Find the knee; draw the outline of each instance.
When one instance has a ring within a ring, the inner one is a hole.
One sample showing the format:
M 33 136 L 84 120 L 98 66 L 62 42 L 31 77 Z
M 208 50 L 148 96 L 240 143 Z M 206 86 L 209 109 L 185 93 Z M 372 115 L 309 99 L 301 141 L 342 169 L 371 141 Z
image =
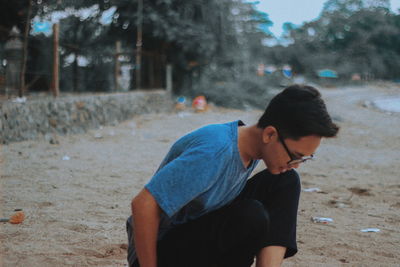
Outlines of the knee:
M 238 220 L 242 225 L 241 226 L 246 229 L 250 229 L 256 235 L 263 233 L 267 233 L 269 229 L 270 220 L 269 215 L 263 204 L 260 201 L 252 199 L 245 199 L 239 203 L 239 207 Z
M 253 199 L 245 199 L 236 202 L 231 205 L 229 214 L 227 214 L 225 223 L 223 225 L 221 231 L 219 231 L 220 237 L 220 242 L 218 246 L 221 251 L 228 251 L 234 247 L 239 246 L 259 247 L 266 239 L 269 233 L 269 228 L 270 222 L 268 214 L 262 203 Z
M 300 192 L 301 188 L 300 176 L 299 175 L 294 169 L 291 170 L 286 172 L 280 175 L 284 176 L 279 179 L 279 181 L 283 184 L 280 186 L 283 186 L 290 189 L 295 192 Z

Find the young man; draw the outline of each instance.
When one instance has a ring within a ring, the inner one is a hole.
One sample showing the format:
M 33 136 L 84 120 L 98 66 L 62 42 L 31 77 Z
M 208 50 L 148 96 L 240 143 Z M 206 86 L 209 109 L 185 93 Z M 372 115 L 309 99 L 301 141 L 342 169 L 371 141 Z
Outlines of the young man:
M 256 257 L 257 267 L 280 266 L 284 258 L 292 256 L 297 252 L 296 239 L 296 222 L 300 188 L 299 176 L 293 169 L 311 158 L 320 144 L 322 137 L 335 137 L 339 128 L 332 122 L 320 94 L 314 87 L 294 85 L 287 88 L 273 98 L 256 125 L 246 126 L 240 121 L 223 124 L 208 125 L 182 137 L 174 144 L 150 181 L 131 202 L 132 216 L 128 219 L 127 226 L 129 243 L 128 258 L 130 266 L 151 267 L 159 266 L 184 267 L 198 266 L 233 267 L 250 267 Z M 248 180 L 249 176 L 257 164 L 262 159 L 268 168 Z

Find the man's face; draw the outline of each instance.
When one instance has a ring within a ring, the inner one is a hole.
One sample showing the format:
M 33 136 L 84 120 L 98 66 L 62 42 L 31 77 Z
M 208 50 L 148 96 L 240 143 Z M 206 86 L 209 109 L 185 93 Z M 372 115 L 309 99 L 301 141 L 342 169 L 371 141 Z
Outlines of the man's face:
M 291 164 L 287 163 L 297 159 L 301 159 L 313 155 L 321 142 L 321 137 L 312 135 L 303 137 L 298 140 L 294 140 L 289 138 L 284 139 L 280 138 L 277 131 L 270 133 L 268 138 L 264 138 L 264 142 L 262 150 L 262 158 L 268 169 L 272 174 L 279 174 L 287 171 L 293 168 L 298 168 L 300 164 L 301 160 L 297 161 L 297 163 Z

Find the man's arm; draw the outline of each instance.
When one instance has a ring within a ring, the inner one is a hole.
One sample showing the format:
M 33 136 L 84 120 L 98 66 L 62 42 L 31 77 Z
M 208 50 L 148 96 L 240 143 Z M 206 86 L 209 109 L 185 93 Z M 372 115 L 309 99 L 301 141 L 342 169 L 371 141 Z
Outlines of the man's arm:
M 156 201 L 147 189 L 144 188 L 131 202 L 131 208 L 133 217 L 134 229 L 134 238 L 135 246 L 139 262 L 141 267 L 157 267 L 157 239 L 160 216 L 160 208 Z
M 281 266 L 286 251 L 286 247 L 278 246 L 269 246 L 261 249 L 257 256 L 256 265 L 256 267 L 277 267 Z

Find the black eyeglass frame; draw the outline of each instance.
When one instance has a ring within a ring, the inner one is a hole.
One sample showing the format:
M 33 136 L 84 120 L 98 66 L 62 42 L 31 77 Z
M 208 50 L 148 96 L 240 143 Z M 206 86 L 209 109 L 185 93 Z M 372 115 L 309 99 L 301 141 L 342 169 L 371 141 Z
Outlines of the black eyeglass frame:
M 287 163 L 288 167 L 289 166 L 297 164 L 300 164 L 306 162 L 306 161 L 314 159 L 314 155 L 306 156 L 301 158 L 297 158 L 293 156 L 293 155 L 288 148 L 285 142 L 284 141 L 283 137 L 280 135 L 278 131 L 277 130 L 278 137 L 283 146 L 287 153 L 290 158 L 290 159 Z

